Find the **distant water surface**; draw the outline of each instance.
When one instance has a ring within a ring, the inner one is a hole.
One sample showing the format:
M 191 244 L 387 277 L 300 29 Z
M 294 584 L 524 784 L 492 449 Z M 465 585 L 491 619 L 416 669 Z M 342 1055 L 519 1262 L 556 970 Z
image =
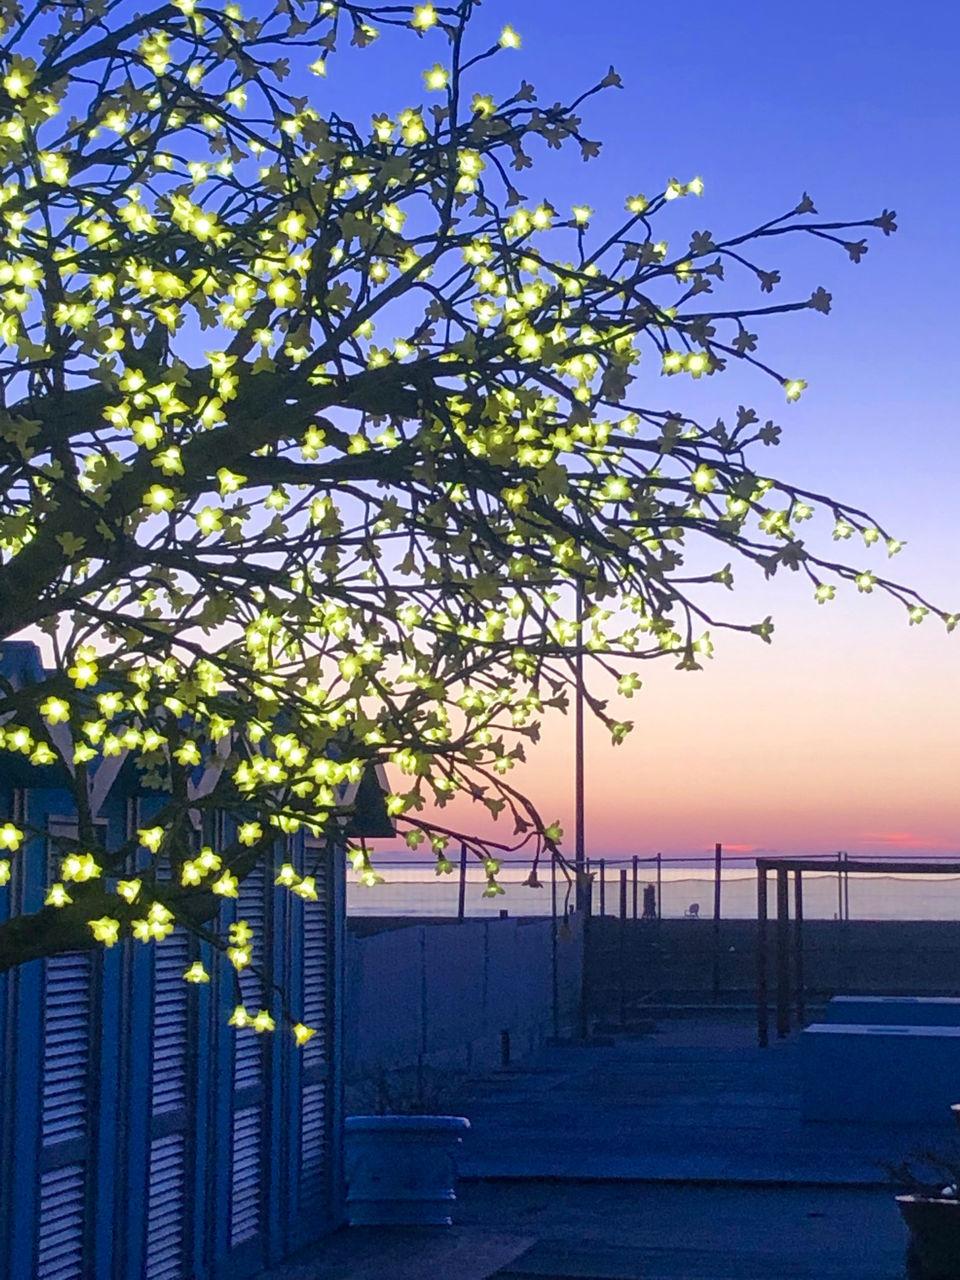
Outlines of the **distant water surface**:
M 960 875 L 910 876 L 871 873 L 848 875 L 846 891 L 850 919 L 897 920 L 960 920 Z M 457 916 L 460 872 L 455 862 L 453 874 L 437 877 L 430 866 L 391 866 L 388 858 L 373 863 L 386 882 L 369 888 L 358 885 L 348 871 L 347 906 L 350 915 Z M 549 863 L 538 869 L 542 888 L 528 888 L 522 882 L 529 876 L 529 862 L 504 867 L 497 878 L 507 892 L 490 899 L 482 896 L 486 881 L 481 867 L 468 866 L 464 913 L 470 917 L 497 916 L 502 909 L 516 916 L 551 915 L 551 876 Z M 714 869 L 702 863 L 664 866 L 661 875 L 661 913 L 664 918 L 684 917 L 695 903 L 699 917 L 713 917 Z M 724 919 L 757 918 L 756 868 L 742 864 L 721 869 L 721 914 Z M 833 919 L 841 909 L 837 874 L 805 870 L 803 877 L 803 905 L 806 918 Z M 608 862 L 605 866 L 605 914 L 619 914 L 620 868 L 627 867 L 627 914 L 633 913 L 633 885 L 631 864 Z M 639 865 L 637 890 L 638 912 L 642 912 L 644 886 L 656 884 L 656 866 L 648 862 Z M 557 876 L 557 906 L 562 915 L 566 898 L 572 910 L 573 897 L 561 872 Z M 775 914 L 774 876 L 768 876 L 769 914 Z M 595 878 L 593 893 L 593 912 L 600 913 L 600 890 Z M 791 875 L 791 915 L 794 888 Z M 590 868 L 599 875 L 597 861 Z

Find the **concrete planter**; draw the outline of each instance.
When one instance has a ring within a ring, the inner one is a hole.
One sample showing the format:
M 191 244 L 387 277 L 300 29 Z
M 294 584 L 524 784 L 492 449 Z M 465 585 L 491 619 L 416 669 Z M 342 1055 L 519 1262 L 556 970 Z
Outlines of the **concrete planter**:
M 455 1151 L 470 1123 L 466 1118 L 453 1116 L 389 1115 L 385 1116 L 355 1116 L 345 1119 L 345 1154 L 347 1189 L 347 1216 L 349 1225 L 451 1225 L 450 1208 L 455 1199 L 456 1164 Z
M 960 1200 L 936 1199 L 907 1195 L 896 1196 L 901 1215 L 910 1232 L 907 1256 L 907 1280 L 960 1280 Z

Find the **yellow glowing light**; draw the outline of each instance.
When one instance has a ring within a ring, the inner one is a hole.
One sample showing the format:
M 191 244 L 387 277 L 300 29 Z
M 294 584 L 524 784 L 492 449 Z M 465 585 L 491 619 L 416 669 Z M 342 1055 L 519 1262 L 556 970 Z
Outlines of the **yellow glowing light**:
M 309 876 L 303 878 L 300 883 L 291 887 L 291 891 L 304 899 L 313 901 L 318 900 L 318 895 L 315 884 L 315 878 Z
M 116 887 L 118 894 L 127 902 L 132 904 L 138 898 L 142 885 L 142 881 L 138 879 L 119 881 Z
M 183 972 L 183 980 L 196 984 L 206 983 L 210 981 L 210 976 L 205 969 L 201 962 L 195 961 Z
M 445 89 L 449 82 L 449 73 L 441 64 L 437 63 L 423 73 L 423 79 L 428 90 L 433 91 L 441 91 Z
M 284 886 L 289 888 L 295 885 L 299 882 L 299 876 L 294 867 L 290 863 L 286 863 L 281 866 L 275 879 L 275 884 Z
M 9 822 L 0 825 L 0 849 L 17 850 L 24 837 L 24 832 Z
M 70 709 L 69 704 L 61 698 L 51 697 L 47 698 L 40 708 L 41 715 L 49 724 L 54 725 L 69 719 Z
M 0 861 L 0 886 L 6 885 L 9 881 L 11 876 L 11 865 L 9 859 L 4 859 Z
M 803 380 L 788 380 L 783 383 L 787 400 L 792 402 L 797 400 L 807 385 L 807 382 Z
M 223 514 L 218 508 L 204 507 L 195 517 L 195 521 L 201 534 L 208 535 L 221 530 Z
M 510 26 L 508 25 L 503 28 L 499 40 L 500 47 L 511 49 L 519 49 L 521 46 L 521 36 Z
M 140 829 L 137 834 L 141 844 L 154 853 L 158 852 L 165 834 L 165 829 L 162 827 L 154 827 L 147 829 Z
M 436 24 L 438 20 L 437 14 L 432 3 L 429 3 L 421 5 L 415 6 L 410 24 L 414 28 L 421 31 L 425 31 Z
M 248 947 L 232 946 L 227 949 L 227 956 L 235 968 L 240 971 L 251 963 L 252 959 L 252 955 Z
M 246 480 L 246 477 L 232 472 L 226 468 L 220 468 L 217 473 L 217 478 L 219 482 L 221 495 L 226 495 L 237 491 Z
M 206 873 L 219 869 L 221 865 L 221 859 L 210 847 L 204 847 L 200 852 L 195 860 L 197 865 Z
M 72 903 L 73 900 L 62 883 L 56 883 L 51 885 L 44 900 L 44 904 L 59 908 Z
M 174 491 L 164 486 L 155 483 L 143 496 L 143 505 L 156 513 L 172 510 L 174 503 Z
M 238 878 L 226 870 L 221 877 L 211 885 L 212 892 L 221 896 L 234 898 L 238 896 Z
M 299 1022 L 292 1027 L 292 1032 L 298 1047 L 302 1047 L 318 1032 L 314 1029 Z
M 100 876 L 102 869 L 95 861 L 92 854 L 88 853 L 81 854 L 70 854 L 63 859 L 61 866 L 61 874 L 63 879 L 67 881 L 84 882 Z
M 116 944 L 119 939 L 120 922 L 113 918 L 104 916 L 98 919 L 87 921 L 88 925 L 91 930 L 96 941 L 103 943 L 108 948 Z

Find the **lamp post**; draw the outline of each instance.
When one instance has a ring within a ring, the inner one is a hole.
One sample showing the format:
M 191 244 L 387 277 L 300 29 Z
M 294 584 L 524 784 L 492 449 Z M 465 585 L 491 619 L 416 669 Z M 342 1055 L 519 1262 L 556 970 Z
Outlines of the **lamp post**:
M 583 911 L 586 896 L 584 880 L 586 864 L 585 859 L 585 831 L 584 724 L 583 651 L 584 596 L 582 583 L 578 578 L 576 589 L 577 650 L 575 660 L 576 691 L 575 696 L 575 836 L 576 910 Z

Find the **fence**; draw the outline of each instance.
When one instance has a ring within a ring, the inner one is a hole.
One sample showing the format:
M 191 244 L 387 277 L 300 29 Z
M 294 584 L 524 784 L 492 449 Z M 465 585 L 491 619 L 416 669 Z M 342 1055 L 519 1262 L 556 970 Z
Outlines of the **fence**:
M 349 1085 L 382 1072 L 417 1067 L 471 1071 L 500 1064 L 538 1049 L 545 1039 L 569 1030 L 579 1013 L 583 951 L 581 917 L 574 915 L 556 930 L 548 920 L 473 920 L 458 924 L 397 928 L 347 939 L 344 1051 L 344 1074 Z
M 756 855 L 722 853 L 718 855 L 645 855 L 587 859 L 586 870 L 593 874 L 593 915 L 633 918 L 755 920 L 757 905 Z M 507 891 L 494 897 L 483 897 L 487 878 L 479 862 L 462 859 L 449 875 L 435 876 L 431 860 L 382 855 L 373 861 L 385 882 L 369 888 L 350 880 L 347 887 L 347 909 L 350 916 L 381 916 L 449 918 L 495 918 L 505 911 L 511 916 L 551 916 L 555 895 L 559 915 L 574 907 L 572 885 L 550 861 L 540 867 L 541 888 L 529 888 L 530 858 L 505 857 L 498 879 Z M 960 877 L 865 874 L 850 877 L 841 873 L 808 871 L 804 877 L 806 919 L 841 920 L 960 920 Z

